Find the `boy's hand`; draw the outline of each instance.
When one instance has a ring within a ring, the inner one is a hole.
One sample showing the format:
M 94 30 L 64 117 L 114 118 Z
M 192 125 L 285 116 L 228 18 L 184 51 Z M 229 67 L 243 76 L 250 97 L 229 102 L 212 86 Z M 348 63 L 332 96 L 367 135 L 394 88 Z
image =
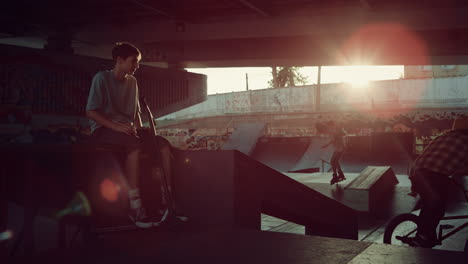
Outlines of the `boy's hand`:
M 118 132 L 120 132 L 133 136 L 131 135 L 138 137 L 136 128 L 130 124 L 117 123 L 116 122 L 112 128 L 112 129 Z

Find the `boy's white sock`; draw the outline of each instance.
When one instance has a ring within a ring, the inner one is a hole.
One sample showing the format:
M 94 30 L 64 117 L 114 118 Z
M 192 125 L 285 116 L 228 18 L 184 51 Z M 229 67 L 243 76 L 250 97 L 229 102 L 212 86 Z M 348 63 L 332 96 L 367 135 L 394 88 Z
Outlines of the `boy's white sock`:
M 130 189 L 128 192 L 129 199 L 130 203 L 130 207 L 133 209 L 137 209 L 141 208 L 142 205 L 139 193 L 139 189 L 137 188 L 133 189 Z

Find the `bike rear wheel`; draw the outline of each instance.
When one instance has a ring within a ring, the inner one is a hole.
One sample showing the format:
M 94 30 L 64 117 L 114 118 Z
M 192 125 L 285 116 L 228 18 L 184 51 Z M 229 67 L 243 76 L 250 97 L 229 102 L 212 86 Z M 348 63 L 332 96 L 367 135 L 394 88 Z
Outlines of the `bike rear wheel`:
M 399 215 L 391 220 L 387 225 L 385 229 L 384 234 L 383 242 L 387 244 L 398 245 L 408 245 L 401 241 L 403 240 L 397 238 L 404 238 L 416 235 L 418 219 L 417 215 L 407 213 Z

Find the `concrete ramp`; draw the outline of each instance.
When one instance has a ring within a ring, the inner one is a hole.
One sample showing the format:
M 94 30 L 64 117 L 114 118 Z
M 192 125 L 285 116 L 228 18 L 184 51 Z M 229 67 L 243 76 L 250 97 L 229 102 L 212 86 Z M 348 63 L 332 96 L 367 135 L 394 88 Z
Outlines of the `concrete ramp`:
M 398 181 L 393 171 L 390 166 L 369 166 L 361 172 L 359 176 L 346 185 L 344 189 L 344 203 L 356 210 L 372 212 L 377 210 L 379 206 L 379 203 L 398 182 Z
M 311 141 L 311 137 L 305 137 L 301 138 L 261 138 L 258 142 L 251 156 L 256 160 L 259 161 L 269 167 L 281 172 L 289 171 L 295 167 L 297 163 L 301 160 L 304 154 L 307 150 Z
M 302 138 L 261 138 L 258 142 L 251 156 L 269 167 L 281 172 L 317 172 L 321 170 L 322 166 L 322 161 L 325 161 L 324 166 L 324 170 L 328 171 L 330 167 L 329 163 L 334 149 L 330 146 L 321 150 L 322 146 L 329 142 L 329 138 L 323 137 L 304 137 Z
M 313 137 L 310 142 L 309 146 L 295 166 L 288 171 L 291 172 L 297 172 L 295 171 L 301 172 L 311 168 L 322 168 L 322 163 L 326 172 L 330 167 L 329 163 L 331 159 L 333 152 L 333 147 L 329 146 L 323 149 L 321 147 L 328 143 L 330 140 L 330 138 L 324 137 Z
M 238 125 L 227 141 L 225 142 L 221 148 L 221 150 L 237 150 L 247 155 L 251 154 L 257 142 L 258 138 L 262 135 L 264 131 L 265 125 L 264 123 L 244 123 Z
M 305 226 L 307 234 L 353 239 L 357 239 L 357 216 L 354 210 L 320 193 L 237 151 L 181 151 L 177 153 L 174 179 L 176 196 L 176 200 L 180 210 L 191 219 L 191 223 L 197 225 L 197 229 L 220 227 L 239 227 L 260 230 L 260 214 L 263 213 Z

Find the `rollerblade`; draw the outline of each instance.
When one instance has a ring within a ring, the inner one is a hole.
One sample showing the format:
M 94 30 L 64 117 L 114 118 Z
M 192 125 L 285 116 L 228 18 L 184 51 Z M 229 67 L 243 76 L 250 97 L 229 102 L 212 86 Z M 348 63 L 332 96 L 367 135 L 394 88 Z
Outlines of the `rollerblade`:
M 343 172 L 341 171 L 339 171 L 339 175 L 338 179 L 339 181 L 343 181 L 347 179 L 346 178 Z
M 339 175 L 335 174 L 333 174 L 333 177 L 330 182 L 331 185 L 335 184 L 342 181 L 346 180 L 346 178 L 343 173 L 344 172 L 339 172 Z
M 333 176 L 330 182 L 330 186 L 331 185 L 338 183 L 340 180 L 337 174 L 333 174 Z

